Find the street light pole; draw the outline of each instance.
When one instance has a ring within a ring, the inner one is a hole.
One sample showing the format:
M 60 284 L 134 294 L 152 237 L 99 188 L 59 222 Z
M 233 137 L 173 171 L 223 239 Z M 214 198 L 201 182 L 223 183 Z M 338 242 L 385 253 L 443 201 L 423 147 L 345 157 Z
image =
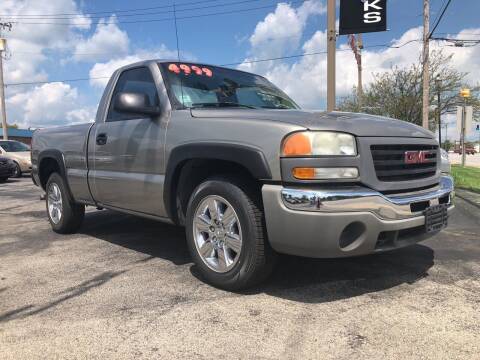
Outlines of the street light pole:
M 335 110 L 336 102 L 336 32 L 336 0 L 328 0 L 327 7 L 327 111 L 330 112 Z
M 464 103 L 462 115 L 461 130 L 461 141 L 462 161 L 462 167 L 466 166 L 465 165 L 466 159 L 465 138 L 466 118 L 467 97 L 464 97 Z
M 422 63 L 423 69 L 423 97 L 422 120 L 422 126 L 427 129 L 429 128 L 429 86 L 430 82 L 429 65 L 429 38 L 430 34 L 429 29 L 429 25 L 430 7 L 429 0 L 424 0 L 424 4 L 423 15 L 424 19 L 423 30 L 423 59 Z
M 441 116 L 441 79 L 437 78 L 435 82 L 436 82 L 437 92 L 437 116 L 439 132 L 439 143 L 441 149 L 442 147 L 442 135 Z
M 4 87 L 3 72 L 3 54 L 6 49 L 6 39 L 0 38 L 0 113 L 3 131 L 3 139 L 8 141 L 8 131 L 6 118 L 5 97 Z
M 461 137 L 460 141 L 461 141 L 462 163 L 462 167 L 466 166 L 465 165 L 466 159 L 465 138 L 466 134 L 466 127 L 467 105 L 467 100 L 470 96 L 470 89 L 463 89 L 460 91 L 460 95 L 464 100 L 464 104 L 462 113 L 461 126 Z

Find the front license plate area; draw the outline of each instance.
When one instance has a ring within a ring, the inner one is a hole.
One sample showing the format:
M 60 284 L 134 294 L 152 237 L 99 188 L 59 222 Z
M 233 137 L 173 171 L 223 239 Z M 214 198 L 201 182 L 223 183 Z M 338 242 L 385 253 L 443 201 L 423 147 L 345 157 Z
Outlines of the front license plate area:
M 447 206 L 445 203 L 440 205 L 436 205 L 428 208 L 424 211 L 425 221 L 425 230 L 427 233 L 436 232 L 441 230 L 446 227 L 448 223 L 448 219 Z

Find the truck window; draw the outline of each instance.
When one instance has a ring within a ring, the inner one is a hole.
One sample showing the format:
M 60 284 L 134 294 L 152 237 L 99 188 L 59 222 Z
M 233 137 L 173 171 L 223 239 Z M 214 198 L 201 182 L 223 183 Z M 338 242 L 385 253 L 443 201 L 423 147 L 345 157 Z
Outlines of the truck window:
M 106 120 L 107 122 L 137 119 L 145 116 L 144 115 L 118 112 L 114 109 L 113 100 L 119 92 L 128 92 L 145 93 L 149 98 L 151 106 L 159 106 L 159 99 L 156 86 L 152 75 L 149 69 L 145 67 L 133 68 L 135 69 L 126 70 L 120 75 L 113 91 L 112 98 Z

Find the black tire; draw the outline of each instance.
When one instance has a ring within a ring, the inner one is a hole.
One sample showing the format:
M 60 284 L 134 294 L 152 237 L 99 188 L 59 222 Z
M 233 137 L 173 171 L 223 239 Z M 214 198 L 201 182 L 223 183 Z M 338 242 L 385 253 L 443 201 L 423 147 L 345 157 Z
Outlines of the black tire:
M 264 280 L 270 275 L 275 263 L 276 255 L 267 240 L 264 217 L 261 202 L 261 196 L 255 192 L 253 185 L 244 185 L 248 182 L 240 183 L 232 177 L 218 177 L 209 179 L 199 185 L 192 194 L 188 205 L 186 217 L 186 236 L 189 250 L 193 260 L 197 266 L 200 274 L 206 282 L 216 287 L 232 291 L 244 289 L 258 284 Z M 242 230 L 242 245 L 238 261 L 229 271 L 222 273 L 217 272 L 208 267 L 202 259 L 195 244 L 193 222 L 197 208 L 204 198 L 212 195 L 222 197 L 232 205 L 238 217 Z
M 8 179 L 8 177 L 1 177 L 0 179 L 0 183 L 3 183 L 7 181 Z
M 84 205 L 75 203 L 71 198 L 67 190 L 67 187 L 65 181 L 62 176 L 57 173 L 53 173 L 49 178 L 46 185 L 46 190 L 47 194 L 46 199 L 46 205 L 47 215 L 53 231 L 62 234 L 69 234 L 74 233 L 78 230 L 82 223 L 84 218 L 85 209 Z M 58 186 L 61 196 L 61 216 L 58 222 L 55 222 L 52 218 L 49 211 L 49 189 L 54 185 Z
M 22 176 L 22 172 L 19 164 L 15 162 L 15 169 L 13 174 L 12 177 L 17 178 L 23 177 Z

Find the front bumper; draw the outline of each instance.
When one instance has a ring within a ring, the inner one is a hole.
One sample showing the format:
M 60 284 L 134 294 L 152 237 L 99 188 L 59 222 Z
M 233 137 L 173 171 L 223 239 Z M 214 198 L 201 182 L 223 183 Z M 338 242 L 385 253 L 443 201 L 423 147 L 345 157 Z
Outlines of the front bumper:
M 362 255 L 394 249 L 418 242 L 435 235 L 424 231 L 425 219 L 423 212 L 428 207 L 440 204 L 447 204 L 449 214 L 454 208 L 452 201 L 454 193 L 453 180 L 447 176 L 442 176 L 439 185 L 428 190 L 392 195 L 386 195 L 362 186 L 312 189 L 286 188 L 279 185 L 264 185 L 262 189 L 268 235 L 272 247 L 278 252 L 309 257 L 341 257 Z
M 19 162 L 20 168 L 23 173 L 30 173 L 32 170 L 32 166 L 30 162 Z

